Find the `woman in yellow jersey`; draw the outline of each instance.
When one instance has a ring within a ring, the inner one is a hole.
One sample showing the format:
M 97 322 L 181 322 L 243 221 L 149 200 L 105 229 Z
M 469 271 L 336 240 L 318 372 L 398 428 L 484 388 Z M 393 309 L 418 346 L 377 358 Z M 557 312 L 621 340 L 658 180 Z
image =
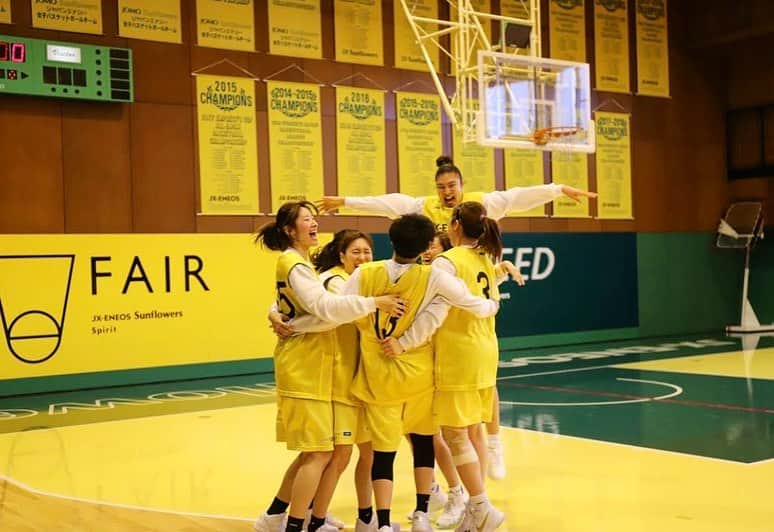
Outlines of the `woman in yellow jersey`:
M 255 529 L 261 532 L 274 532 L 280 528 L 289 505 L 286 531 L 301 532 L 306 513 L 316 491 L 322 474 L 330 460 L 334 446 L 332 401 L 333 363 L 336 351 L 336 337 L 333 331 L 301 334 L 279 341 L 274 353 L 275 377 L 278 397 L 277 440 L 286 442 L 288 449 L 301 452 L 284 477 L 279 493 L 268 510 L 255 524 Z M 377 310 L 396 316 L 401 316 L 405 305 L 397 296 L 366 298 L 359 296 L 341 296 L 328 293 L 309 262 L 309 249 L 318 244 L 314 205 L 308 202 L 290 202 L 281 206 L 274 221 L 261 228 L 255 240 L 270 249 L 282 252 L 277 262 L 276 273 L 277 303 L 281 312 L 290 318 L 311 315 L 333 324 L 344 324 L 363 317 Z
M 479 192 L 464 192 L 463 177 L 460 170 L 453 163 L 452 159 L 446 156 L 441 156 L 436 160 L 437 168 L 435 176 L 435 184 L 437 195 L 416 198 L 403 194 L 396 193 L 369 197 L 354 197 L 326 196 L 315 203 L 323 213 L 345 207 L 394 218 L 404 214 L 420 213 L 430 218 L 438 230 L 446 231 L 453 209 L 463 201 L 478 201 L 486 207 L 489 217 L 496 220 L 506 216 L 509 211 L 523 211 L 549 202 L 563 195 L 578 201 L 584 196 L 594 198 L 597 194 L 584 191 L 565 185 L 553 184 L 528 187 L 514 187 L 505 191 Z

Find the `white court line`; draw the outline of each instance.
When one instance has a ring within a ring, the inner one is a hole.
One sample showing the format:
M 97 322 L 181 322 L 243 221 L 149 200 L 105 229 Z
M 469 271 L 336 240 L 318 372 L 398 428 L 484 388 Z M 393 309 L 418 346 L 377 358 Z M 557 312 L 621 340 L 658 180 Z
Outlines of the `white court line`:
M 651 398 L 651 397 L 613 401 L 577 402 L 562 403 L 556 402 L 530 402 L 508 401 L 500 401 L 501 404 L 515 405 L 520 406 L 599 406 L 616 405 L 647 402 L 667 399 L 682 394 L 683 388 L 674 384 L 662 382 L 637 379 L 615 378 L 620 381 L 643 382 L 665 386 L 673 389 L 674 391 L 668 394 Z
M 154 508 L 118 503 L 74 497 L 40 490 L 0 473 L 0 479 L 5 481 L 27 491 L 44 496 L 97 505 L 133 510 L 171 514 L 192 517 L 197 517 L 236 521 L 253 522 L 254 519 L 248 518 L 218 515 Z
M 586 367 L 580 368 L 568 369 L 551 371 L 534 373 L 526 374 L 522 374 L 512 375 L 501 377 L 497 377 L 497 380 L 502 380 L 522 378 L 534 376 L 546 375 L 585 371 L 612 367 L 617 364 L 606 364 L 608 365 Z

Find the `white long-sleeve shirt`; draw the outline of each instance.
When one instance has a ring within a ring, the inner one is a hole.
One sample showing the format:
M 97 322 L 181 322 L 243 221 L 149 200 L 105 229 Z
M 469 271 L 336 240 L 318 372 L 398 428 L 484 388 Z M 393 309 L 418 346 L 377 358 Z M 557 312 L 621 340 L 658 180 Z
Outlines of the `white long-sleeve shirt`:
M 292 269 L 289 275 L 289 283 L 302 307 L 309 313 L 307 316 L 316 318 L 330 325 L 326 331 L 344 323 L 348 323 L 374 312 L 376 308 L 375 299 L 371 297 L 365 297 L 354 294 L 350 296 L 337 295 L 326 290 L 322 283 L 315 275 L 311 268 L 304 263 Z M 296 252 L 291 250 L 285 252 Z
M 495 191 L 483 194 L 482 202 L 487 211 L 487 216 L 498 221 L 512 210 L 525 211 L 552 201 L 562 195 L 562 185 L 556 184 L 549 184 L 526 187 L 516 187 L 503 191 Z M 392 194 L 364 197 L 345 197 L 345 207 L 384 216 L 395 218 L 405 214 L 422 214 L 425 197 L 417 198 L 403 194 L 393 193 Z
M 435 326 L 435 320 L 425 319 L 426 327 L 434 327 L 431 331 L 426 330 L 424 325 L 416 326 L 416 319 L 410 328 L 412 332 L 406 331 L 398 341 L 403 344 L 415 347 L 422 344 L 421 338 L 429 339 L 446 316 L 450 305 L 472 312 L 476 317 L 483 318 L 496 314 L 499 309 L 499 302 L 472 295 L 462 280 L 439 269 L 432 269 L 425 295 L 418 311 L 419 314 L 430 305 L 431 301 L 438 299 L 444 302 L 445 307 L 437 306 L 445 312 L 442 320 Z M 335 325 L 308 315 L 293 319 L 289 323 L 298 333 L 317 332 L 332 329 Z M 339 293 L 343 295 L 353 295 L 359 293 L 359 269 L 356 269 L 347 281 L 343 285 Z M 400 264 L 391 259 L 386 261 L 387 272 L 391 281 L 395 282 L 412 264 Z

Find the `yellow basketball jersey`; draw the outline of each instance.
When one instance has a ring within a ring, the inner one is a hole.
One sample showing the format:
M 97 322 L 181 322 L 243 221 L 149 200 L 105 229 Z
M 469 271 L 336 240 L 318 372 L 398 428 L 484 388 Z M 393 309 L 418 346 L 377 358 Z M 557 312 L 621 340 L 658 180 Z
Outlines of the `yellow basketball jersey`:
M 334 360 L 333 371 L 332 400 L 341 403 L 353 405 L 362 404 L 351 394 L 351 387 L 358 364 L 359 347 L 357 327 L 353 324 L 344 324 L 335 329 L 337 347 Z M 320 273 L 320 278 L 328 291 L 335 292 L 330 285 L 331 280 L 338 277 L 345 281 L 349 278 L 349 274 L 340 265 Z
M 331 400 L 332 376 L 336 341 L 335 330 L 325 332 L 301 334 L 279 341 L 275 349 L 274 356 L 275 377 L 278 396 L 282 396 L 323 400 Z M 297 253 L 290 251 L 282 254 L 278 260 L 276 270 L 277 305 L 281 313 L 291 318 L 309 314 L 301 305 L 289 281 L 290 272 L 296 267 L 308 267 L 314 271 L 313 267 Z
M 475 317 L 472 313 L 451 307 L 448 317 L 434 337 L 435 357 L 435 383 L 438 390 L 454 391 L 473 390 L 489 387 L 495 385 L 499 353 L 495 329 L 495 316 L 482 319 Z M 492 261 L 483 251 L 465 247 L 455 247 L 441 254 L 452 262 L 456 269 L 457 276 L 463 280 L 472 294 L 490 299 L 499 300 L 499 293 L 496 282 L 496 275 Z
M 413 265 L 394 283 L 390 281 L 385 260 L 360 265 L 360 294 L 366 296 L 377 296 L 387 294 L 398 294 L 407 301 L 408 311 L 399 318 L 393 318 L 378 311 L 356 322 L 360 337 L 360 361 L 352 388 L 353 394 L 364 402 L 379 404 L 398 404 L 433 389 L 433 353 L 430 341 L 393 359 L 384 356 L 380 340 L 389 336 L 399 337 L 411 324 L 424 298 L 430 274 L 430 268 L 419 264 Z
M 422 214 L 430 218 L 438 231 L 447 231 L 454 208 L 445 207 L 437 196 L 429 196 L 424 198 L 423 210 Z M 463 201 L 473 201 L 482 203 L 484 192 L 472 192 L 470 193 L 463 193 Z

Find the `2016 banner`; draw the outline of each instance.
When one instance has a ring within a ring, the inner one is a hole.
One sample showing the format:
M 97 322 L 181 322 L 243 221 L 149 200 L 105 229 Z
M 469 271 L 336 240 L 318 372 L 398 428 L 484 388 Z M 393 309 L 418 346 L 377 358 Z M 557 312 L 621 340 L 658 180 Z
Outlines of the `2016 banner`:
M 628 8 L 626 0 L 594 0 L 595 67 L 596 89 L 602 91 L 629 93 L 629 80 Z
M 588 166 L 586 153 L 579 153 L 551 152 L 552 182 L 570 186 L 584 190 L 588 190 Z M 583 197 L 579 203 L 566 196 L 562 196 L 553 201 L 553 217 L 589 217 L 589 208 L 588 199 Z
M 584 0 L 549 0 L 549 35 L 550 57 L 556 59 L 560 59 L 586 63 L 585 13 Z
M 643 95 L 669 97 L 670 93 L 667 17 L 667 0 L 636 0 L 636 35 L 637 57 L 637 93 Z
M 154 41 L 177 43 L 181 43 L 181 25 L 180 0 L 118 0 L 118 22 L 119 36 Z
M 383 65 L 382 18 L 381 0 L 335 0 L 334 5 L 336 61 L 373 65 Z
M 253 0 L 241 0 L 237 3 L 228 3 L 217 0 L 196 0 L 196 12 L 198 45 L 215 48 L 250 51 L 255 49 L 254 34 L 254 7 Z
M 453 145 L 454 163 L 461 171 L 464 181 L 466 190 L 488 192 L 495 189 L 494 148 L 484 147 L 474 142 L 463 143 L 463 132 L 460 125 L 453 127 Z M 478 109 L 476 101 L 473 106 Z
M 10 24 L 12 23 L 11 6 L 11 0 L 0 0 L 0 23 Z
M 270 165 L 271 179 L 272 213 L 287 201 L 314 200 L 323 196 L 323 171 L 320 87 L 313 84 L 273 81 L 267 81 Z
M 32 10 L 32 24 L 34 28 L 93 34 L 102 34 L 102 0 L 58 0 L 52 3 L 47 3 L 31 0 Z
M 505 163 L 504 171 L 506 188 L 535 186 L 544 184 L 544 152 L 539 150 L 509 149 L 504 149 Z M 533 217 L 545 215 L 545 207 L 541 205 L 525 211 L 510 211 L 506 216 L 517 217 Z
M 609 219 L 632 219 L 631 155 L 630 115 L 622 113 L 601 112 L 597 111 L 595 116 L 596 120 L 596 165 L 597 187 L 599 197 L 597 201 L 598 209 L 598 218 Z
M 274 297 L 274 266 L 277 255 L 254 245 L 250 234 L 117 234 L 113 235 L 0 235 L 0 312 L 2 328 L 0 343 L 0 380 L 247 359 L 270 356 L 276 340 L 262 321 Z
M 397 145 L 398 153 L 400 192 L 412 196 L 423 196 L 435 194 L 433 179 L 437 167 L 435 163 L 443 148 L 442 139 L 441 106 L 439 96 L 421 93 L 397 92 L 396 99 Z
M 291 3 L 284 0 L 269 0 L 268 5 L 269 33 L 269 53 L 275 55 L 283 55 L 301 58 L 309 58 L 318 59 L 322 58 L 322 42 L 321 23 L 320 0 L 295 0 Z
M 338 188 L 338 196 L 368 196 L 386 194 L 386 177 L 384 92 L 379 90 L 365 89 L 350 87 L 336 87 L 337 172 Z M 342 214 L 352 213 L 347 209 L 343 209 Z
M 397 68 L 427 72 L 428 66 L 417 42 L 414 34 L 408 23 L 401 1 L 395 0 L 393 4 L 394 36 L 394 47 L 395 67 Z M 417 0 L 410 3 L 413 15 L 429 18 L 438 18 L 438 0 Z M 427 49 L 436 72 L 440 71 L 439 50 L 434 44 L 428 43 Z M 437 31 L 438 25 L 423 24 L 422 28 L 429 32 Z
M 250 79 L 232 77 L 197 75 L 197 121 L 199 156 L 201 214 L 255 214 L 259 212 L 256 127 L 255 118 L 256 107 L 254 81 Z

